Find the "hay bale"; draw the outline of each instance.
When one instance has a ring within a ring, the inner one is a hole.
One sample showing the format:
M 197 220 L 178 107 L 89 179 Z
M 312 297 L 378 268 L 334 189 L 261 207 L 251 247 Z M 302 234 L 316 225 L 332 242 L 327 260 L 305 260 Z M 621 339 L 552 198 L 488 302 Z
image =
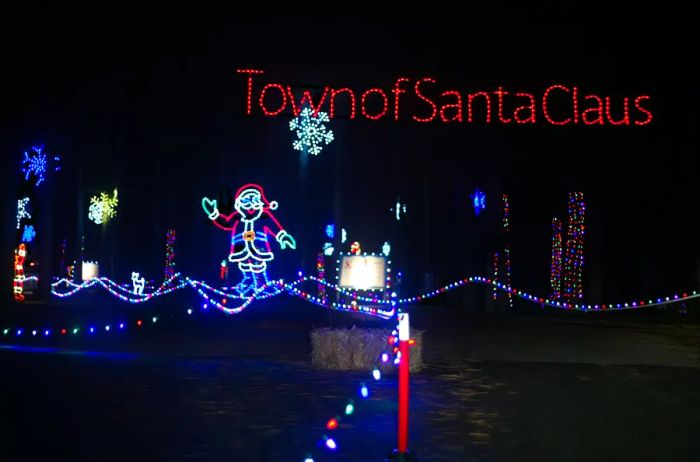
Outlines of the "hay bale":
M 383 373 L 390 373 L 396 369 L 391 362 L 385 364 L 380 361 L 379 357 L 384 351 L 391 353 L 391 348 L 386 341 L 392 332 L 387 329 L 353 328 L 318 328 L 311 331 L 312 357 L 312 364 L 315 368 L 330 370 L 368 370 L 378 366 Z M 411 347 L 410 368 L 412 372 L 419 372 L 423 366 L 422 359 L 422 330 L 412 330 L 412 338 L 416 340 L 416 344 Z

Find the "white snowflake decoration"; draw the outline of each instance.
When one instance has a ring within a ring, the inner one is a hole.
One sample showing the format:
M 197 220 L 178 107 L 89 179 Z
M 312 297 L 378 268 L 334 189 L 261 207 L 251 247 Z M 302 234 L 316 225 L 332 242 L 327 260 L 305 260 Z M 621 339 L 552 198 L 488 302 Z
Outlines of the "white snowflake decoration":
M 328 114 L 324 112 L 317 112 L 315 116 L 312 110 L 308 106 L 301 111 L 299 116 L 290 121 L 290 131 L 296 131 L 297 139 L 293 141 L 293 149 L 300 151 L 308 150 L 310 154 L 317 155 L 322 151 L 324 143 L 327 146 L 334 138 L 332 130 L 327 129 L 324 124 L 330 121 Z
M 28 210 L 29 197 L 27 197 L 18 200 L 18 206 L 16 218 L 17 218 L 17 229 L 20 229 L 20 221 L 24 218 L 31 219 L 31 215 Z

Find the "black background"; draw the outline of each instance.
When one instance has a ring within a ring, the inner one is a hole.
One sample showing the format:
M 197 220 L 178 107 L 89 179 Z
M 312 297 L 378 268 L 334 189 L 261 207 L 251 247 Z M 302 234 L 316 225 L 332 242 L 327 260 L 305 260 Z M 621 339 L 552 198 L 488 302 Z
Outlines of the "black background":
M 406 273 L 407 293 L 421 288 L 425 271 L 434 274 L 436 284 L 488 271 L 488 256 L 499 242 L 498 194 L 510 194 L 514 285 L 539 294 L 548 294 L 551 217 L 566 218 L 567 192 L 583 190 L 588 205 L 584 291 L 592 303 L 663 295 L 700 287 L 700 255 L 697 236 L 697 83 L 695 40 L 690 16 L 669 3 L 613 9 L 588 3 L 573 7 L 498 4 L 465 6 L 466 11 L 432 3 L 414 7 L 402 3 L 384 11 L 354 3 L 339 11 L 324 5 L 299 5 L 287 11 L 274 6 L 252 13 L 232 4 L 147 7 L 122 4 L 77 6 L 56 2 L 11 8 L 2 16 L 3 70 L 1 125 L 5 273 L 9 295 L 16 200 L 21 154 L 36 142 L 63 157 L 63 169 L 40 187 L 41 218 L 37 227 L 43 270 L 56 275 L 61 240 L 67 237 L 69 257 L 78 256 L 82 227 L 86 236 L 86 258 L 107 261 L 111 248 L 114 266 L 104 273 L 126 281 L 134 269 L 157 281 L 162 277 L 166 228 L 177 229 L 177 268 L 190 276 L 215 280 L 229 237 L 209 224 L 200 207 L 201 196 L 215 197 L 222 186 L 234 190 L 246 182 L 262 183 L 269 199 L 281 202 L 277 217 L 301 244 L 297 252 L 281 251 L 270 275 L 290 277 L 301 266 L 310 272 L 326 226 L 333 218 L 335 168 L 341 171 L 342 223 L 367 252 L 379 252 L 385 239 L 394 243 L 395 265 Z M 494 90 L 499 86 L 540 95 L 550 84 L 577 85 L 583 92 L 616 97 L 650 94 L 654 121 L 646 127 L 552 127 L 539 114 L 536 126 L 398 122 L 337 119 L 331 124 L 337 139 L 309 163 L 309 182 L 299 181 L 299 154 L 292 149 L 287 117 L 245 116 L 245 79 L 234 70 L 248 67 L 266 70 L 255 82 L 277 82 L 295 87 L 348 86 L 359 91 L 374 86 L 389 90 L 398 76 L 436 78 L 441 89 Z M 118 186 L 120 194 L 119 212 L 103 235 L 86 217 L 89 196 Z M 487 193 L 487 212 L 476 218 L 468 197 L 478 188 Z M 397 223 L 389 210 L 399 195 L 407 204 L 408 214 Z

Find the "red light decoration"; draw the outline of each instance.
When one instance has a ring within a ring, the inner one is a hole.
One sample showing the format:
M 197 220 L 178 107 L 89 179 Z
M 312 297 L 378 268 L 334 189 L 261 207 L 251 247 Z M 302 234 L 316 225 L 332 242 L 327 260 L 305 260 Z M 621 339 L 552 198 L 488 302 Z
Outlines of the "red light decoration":
M 24 267 L 25 258 L 27 253 L 25 243 L 20 243 L 20 244 L 15 252 L 14 261 L 13 295 L 15 300 L 20 302 L 25 300 L 23 285 L 25 280 Z
M 497 90 L 493 93 L 496 94 L 498 98 L 498 115 L 500 123 L 510 123 L 511 119 L 505 118 L 503 114 L 503 97 L 509 93 L 503 90 L 503 88 L 499 86 Z
M 640 95 L 635 100 L 635 108 L 639 111 L 643 113 L 647 116 L 646 120 L 640 121 L 635 121 L 635 125 L 647 125 L 652 121 L 653 117 L 651 112 L 645 108 L 641 107 L 640 102 L 644 100 L 648 100 L 651 98 L 646 95 Z
M 554 125 L 565 125 L 571 122 L 572 118 L 568 118 L 563 120 L 557 121 L 551 118 L 548 107 L 548 98 L 550 94 L 553 90 L 559 90 L 567 92 L 571 91 L 566 87 L 562 85 L 552 85 L 545 91 L 542 102 L 542 107 L 544 115 L 548 122 Z
M 629 98 L 623 98 L 623 118 L 618 120 L 614 120 L 611 114 L 611 98 L 607 95 L 605 98 L 605 110 L 608 121 L 611 125 L 630 125 L 629 108 Z
M 410 79 L 403 77 L 401 77 L 396 80 L 395 86 L 392 92 L 394 95 L 394 120 L 397 121 L 399 120 L 399 101 L 401 93 L 407 93 L 399 87 L 402 82 L 408 82 Z
M 329 430 L 333 430 L 337 428 L 339 424 L 337 419 L 335 418 L 330 418 L 326 424 L 326 428 Z
M 484 92 L 479 92 L 468 95 L 468 104 L 467 102 L 468 109 L 468 121 L 469 123 L 473 122 L 473 117 L 472 102 L 476 97 L 480 97 L 485 98 L 486 106 L 486 113 L 485 122 L 490 124 L 491 118 L 491 106 L 490 97 L 488 93 Z
M 463 122 L 462 109 L 462 101 L 461 94 L 456 91 L 447 91 L 442 93 L 442 97 L 451 96 L 455 96 L 457 101 L 453 104 L 443 104 L 440 109 L 440 117 L 443 122 L 447 123 L 455 121 L 459 122 Z M 456 114 L 452 118 L 446 116 L 445 109 L 451 109 L 456 108 Z
M 141 327 L 143 323 L 142 320 L 137 320 L 137 326 L 140 327 Z
M 292 112 L 295 117 L 299 116 L 305 104 L 305 101 L 308 101 L 308 106 L 312 111 L 312 116 L 315 117 L 319 111 L 325 100 L 327 96 L 329 91 L 329 87 L 324 87 L 324 90 L 317 105 L 314 104 L 311 94 L 308 90 L 303 91 L 302 97 L 297 107 L 295 100 L 291 87 L 287 85 L 287 90 L 288 94 L 291 104 L 292 108 Z
M 259 100 L 259 104 L 265 116 L 275 116 L 280 114 L 286 107 L 286 99 L 285 90 L 283 86 L 279 84 L 273 83 L 267 83 L 263 88 L 260 94 Z M 264 100 L 266 92 L 269 88 L 274 88 L 280 91 L 281 98 L 282 102 L 280 106 L 277 110 L 271 111 L 266 108 Z
M 645 103 L 651 99 L 649 95 L 640 95 L 634 98 L 634 117 L 630 110 L 630 96 L 622 97 L 623 118 L 617 120 L 612 117 L 613 97 L 584 94 L 582 98 L 583 112 L 579 110 L 579 87 L 554 84 L 546 88 L 541 98 L 529 92 L 509 91 L 500 86 L 493 91 L 465 92 L 467 101 L 467 123 L 475 122 L 474 105 L 480 99 L 485 105 L 485 113 L 482 122 L 491 123 L 491 97 L 495 96 L 498 105 L 497 109 L 498 123 L 508 124 L 514 121 L 519 124 L 536 124 L 539 104 L 545 119 L 551 125 L 559 126 L 582 123 L 586 125 L 632 125 L 633 117 L 635 126 L 649 125 L 654 117 Z M 409 119 L 421 123 L 427 123 L 439 118 L 442 123 L 463 122 L 463 93 L 454 89 L 435 88 L 440 95 L 440 101 L 435 101 L 424 94 L 425 84 L 438 85 L 433 77 L 423 77 L 414 81 L 412 93 L 404 88 L 412 79 L 400 76 L 388 92 L 381 88 L 374 87 L 361 92 L 361 113 L 368 120 L 379 120 L 387 114 L 389 103 L 387 93 L 393 93 L 393 120 L 399 122 L 402 96 L 422 105 Z M 306 103 L 316 113 L 323 110 L 324 103 L 330 107 L 328 112 L 331 119 L 337 116 L 336 95 L 347 94 L 349 98 L 349 119 L 355 119 L 357 110 L 356 91 L 349 87 L 335 88 L 324 86 L 318 101 L 314 103 L 310 90 L 303 90 L 301 98 L 297 101 L 291 86 L 277 83 L 265 83 L 258 96 L 259 105 L 264 115 L 275 116 L 283 114 L 287 108 L 287 97 L 289 97 L 292 116 L 298 116 Z M 253 113 L 252 101 L 254 90 L 253 77 L 265 72 L 255 69 L 237 69 L 237 73 L 246 75 L 246 115 Z M 265 97 L 272 88 L 279 91 L 281 99 L 279 107 L 270 111 L 265 104 Z M 371 114 L 366 107 L 367 100 L 373 94 L 379 95 L 383 102 L 381 111 Z M 430 112 L 426 113 L 425 104 Z
M 247 85 L 246 110 L 246 114 L 249 115 L 252 113 L 252 106 L 251 102 L 252 96 L 252 76 L 255 74 L 262 74 L 263 72 L 262 70 L 248 69 L 237 69 L 236 73 L 248 74 Z
M 589 99 L 595 101 L 596 105 L 586 109 L 582 112 L 582 117 L 584 124 L 589 125 L 593 125 L 597 124 L 602 125 L 606 122 L 603 117 L 603 100 L 599 97 L 595 95 L 587 95 L 584 99 L 584 101 L 589 100 Z M 595 118 L 593 119 L 586 117 L 591 114 L 595 114 Z
M 429 104 L 431 108 L 431 114 L 429 117 L 423 118 L 413 115 L 413 120 L 418 122 L 425 123 L 430 122 L 435 119 L 437 112 L 437 107 L 434 102 L 421 93 L 420 88 L 421 83 L 426 82 L 435 83 L 435 80 L 429 77 L 424 77 L 416 82 L 414 88 L 415 93 L 417 97 Z
M 350 119 L 354 119 L 356 115 L 356 99 L 355 94 L 353 90 L 349 88 L 342 88 L 338 89 L 332 89 L 331 92 L 330 103 L 329 118 L 334 118 L 335 114 L 335 99 L 336 95 L 343 93 L 347 93 L 350 97 L 351 106 Z
M 495 96 L 498 103 L 498 122 L 508 124 L 514 121 L 519 124 L 536 124 L 539 104 L 545 119 L 549 124 L 558 126 L 583 123 L 583 125 L 631 125 L 642 126 L 650 124 L 654 117 L 645 103 L 652 98 L 647 95 L 640 95 L 634 98 L 634 116 L 630 110 L 630 96 L 622 97 L 622 119 L 614 119 L 612 115 L 613 97 L 584 94 L 582 98 L 583 113 L 579 108 L 579 87 L 555 84 L 548 86 L 540 98 L 531 93 L 508 91 L 500 86 L 494 91 L 479 91 L 467 93 L 467 123 L 475 122 L 473 104 L 480 99 L 485 105 L 485 115 L 480 121 L 491 124 L 491 96 Z M 356 91 L 349 87 L 335 88 L 323 85 L 323 92 L 315 103 L 309 90 L 303 90 L 301 98 L 297 101 L 291 86 L 277 83 L 264 83 L 257 98 L 264 116 L 276 116 L 285 113 L 289 96 L 292 116 L 298 116 L 306 103 L 315 114 L 323 110 L 324 103 L 330 106 L 328 113 L 331 119 L 337 116 L 336 95 L 347 94 L 349 98 L 349 119 L 355 119 L 357 111 Z M 403 88 L 412 80 L 406 77 L 398 77 L 390 91 L 394 98 L 394 121 L 400 120 L 402 95 L 428 107 L 430 111 L 428 115 L 425 108 L 419 108 L 416 113 L 409 116 L 410 120 L 423 123 L 431 122 L 438 117 L 444 123 L 463 122 L 463 93 L 453 89 L 437 89 L 440 94 L 440 101 L 434 101 L 423 93 L 426 83 L 437 85 L 437 81 L 431 77 L 423 77 L 414 81 L 412 93 Z M 389 104 L 386 90 L 374 86 L 360 93 L 361 114 L 368 120 L 378 120 L 387 115 Z M 237 73 L 246 75 L 246 114 L 250 116 L 253 112 L 252 102 L 254 90 L 253 77 L 265 73 L 258 69 L 236 69 Z M 374 92 L 382 98 L 382 110 L 372 115 L 366 107 L 367 100 Z M 265 105 L 265 97 L 272 88 L 280 93 L 281 101 L 278 108 L 271 110 Z
M 387 96 L 382 89 L 376 88 L 370 88 L 362 94 L 361 99 L 361 109 L 363 116 L 371 120 L 377 120 L 383 117 L 387 113 L 388 107 L 388 100 Z M 382 110 L 378 113 L 374 115 L 370 115 L 367 111 L 366 106 L 366 100 L 368 96 L 373 93 L 381 95 L 383 102 Z
M 514 118 L 516 122 L 520 124 L 529 123 L 536 123 L 536 103 L 534 95 L 526 93 L 517 93 L 516 96 L 519 97 L 527 97 L 529 100 L 529 105 L 522 106 L 518 106 L 514 111 Z M 529 111 L 529 116 L 525 118 L 520 114 L 524 111 Z

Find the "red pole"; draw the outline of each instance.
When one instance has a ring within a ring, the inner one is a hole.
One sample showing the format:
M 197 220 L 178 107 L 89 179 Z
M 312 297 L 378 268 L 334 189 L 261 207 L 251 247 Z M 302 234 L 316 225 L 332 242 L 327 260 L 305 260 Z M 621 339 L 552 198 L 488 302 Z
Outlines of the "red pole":
M 398 445 L 397 450 L 400 455 L 405 454 L 408 450 L 408 433 L 409 411 L 409 363 L 410 359 L 409 342 L 410 337 L 409 328 L 409 319 L 407 313 L 399 313 L 399 349 L 400 355 L 398 385 Z
M 409 344 L 408 340 L 400 340 L 399 345 L 399 349 L 401 356 L 399 365 L 398 404 L 398 452 L 403 453 L 407 452 L 408 444 L 408 439 L 409 387 Z

